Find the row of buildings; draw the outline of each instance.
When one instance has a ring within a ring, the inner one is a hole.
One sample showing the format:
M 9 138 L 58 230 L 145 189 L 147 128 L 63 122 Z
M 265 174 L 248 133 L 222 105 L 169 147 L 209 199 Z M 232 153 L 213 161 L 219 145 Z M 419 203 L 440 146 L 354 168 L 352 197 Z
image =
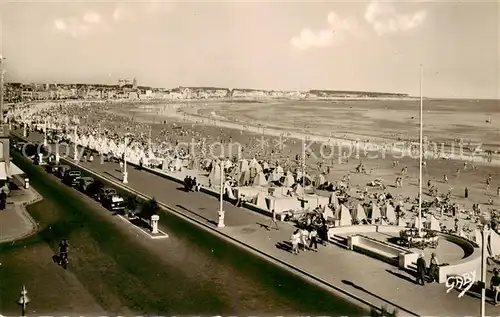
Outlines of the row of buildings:
M 283 91 L 247 89 L 238 89 L 207 87 L 180 87 L 172 89 L 165 89 L 142 86 L 137 86 L 136 80 L 131 84 L 121 82 L 117 85 L 59 84 L 35 84 L 5 83 L 4 99 L 8 102 L 43 100 L 88 99 L 114 100 L 119 99 L 156 99 L 179 100 L 232 98 L 243 99 L 247 98 L 256 99 L 305 99 L 328 98 L 401 98 L 408 97 L 408 94 L 398 94 L 320 90 L 302 91 Z

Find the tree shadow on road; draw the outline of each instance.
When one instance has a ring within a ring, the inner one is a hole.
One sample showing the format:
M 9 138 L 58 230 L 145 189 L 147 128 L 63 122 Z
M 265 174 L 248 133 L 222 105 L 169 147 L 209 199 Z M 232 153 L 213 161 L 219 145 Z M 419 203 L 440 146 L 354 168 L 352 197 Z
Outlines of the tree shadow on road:
M 394 307 L 403 312 L 407 313 L 411 313 L 411 315 L 413 315 L 418 316 L 418 315 L 396 304 L 395 303 L 385 299 L 370 291 L 350 281 L 346 280 L 342 280 L 342 283 L 346 285 L 350 286 L 356 289 L 364 292 L 369 295 L 378 299 Z
M 211 220 L 190 210 L 185 207 L 181 205 L 177 204 L 176 207 L 181 208 L 181 209 L 199 217 L 205 220 L 209 223 L 215 225 L 217 225 L 217 222 L 213 220 Z
M 116 180 L 120 181 L 120 182 L 123 180 L 114 175 L 106 171 L 104 173 L 110 176 Z
M 413 279 L 407 276 L 397 272 L 394 272 L 388 269 L 386 269 L 386 272 L 390 273 L 390 274 L 407 281 L 412 283 L 415 284 L 415 279 Z

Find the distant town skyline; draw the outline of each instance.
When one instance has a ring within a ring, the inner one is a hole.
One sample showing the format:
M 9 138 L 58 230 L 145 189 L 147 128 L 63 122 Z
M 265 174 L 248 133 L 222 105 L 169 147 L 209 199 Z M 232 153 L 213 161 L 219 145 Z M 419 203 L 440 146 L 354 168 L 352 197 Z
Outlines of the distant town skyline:
M 0 4 L 0 54 L 7 58 L 4 63 L 7 81 L 52 83 L 117 84 L 120 78 L 137 79 L 138 85 L 161 88 L 209 86 L 214 87 L 304 91 L 315 89 L 419 94 L 419 65 L 423 63 L 425 71 L 424 96 L 429 97 L 488 99 L 500 99 L 500 45 L 500 2 L 427 1 L 423 2 L 411 0 L 386 2 L 372 1 L 310 3 L 306 2 L 237 2 L 158 2 L 110 3 L 61 1 L 40 3 L 28 2 L 9 2 Z

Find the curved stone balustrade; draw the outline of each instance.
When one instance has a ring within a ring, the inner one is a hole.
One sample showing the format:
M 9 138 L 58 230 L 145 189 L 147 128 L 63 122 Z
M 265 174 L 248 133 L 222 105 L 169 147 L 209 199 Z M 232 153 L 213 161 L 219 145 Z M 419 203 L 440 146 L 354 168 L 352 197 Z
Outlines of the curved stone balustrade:
M 481 264 L 481 248 L 474 242 L 458 235 L 437 232 L 440 238 L 460 246 L 464 251 L 465 257 L 458 261 L 439 268 L 439 283 L 445 283 L 447 278 L 450 276 L 462 275 L 476 271 L 478 277 L 479 275 Z M 354 225 L 352 226 L 346 226 L 331 228 L 328 233 L 329 237 L 341 235 L 357 235 L 365 233 L 372 233 L 376 232 L 387 233 L 397 233 L 406 228 L 395 226 L 371 225 Z M 400 267 L 407 267 L 415 262 L 418 257 L 418 253 L 412 252 L 408 248 L 408 253 L 404 255 L 404 259 L 400 259 Z M 389 245 L 391 244 L 387 242 L 380 242 Z

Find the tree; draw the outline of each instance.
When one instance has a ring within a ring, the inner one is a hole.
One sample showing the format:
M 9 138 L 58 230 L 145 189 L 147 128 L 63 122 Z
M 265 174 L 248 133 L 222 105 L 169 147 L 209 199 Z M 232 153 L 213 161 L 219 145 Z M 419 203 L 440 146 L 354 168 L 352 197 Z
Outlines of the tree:
M 371 317 L 397 317 L 397 310 L 393 310 L 392 314 L 388 311 L 387 307 L 383 306 L 380 311 L 379 311 L 374 308 L 371 309 L 370 314 Z
M 137 196 L 133 195 L 127 195 L 124 202 L 125 204 L 125 211 L 128 216 L 135 216 L 136 213 L 139 206 L 139 201 Z
M 153 215 L 157 215 L 160 210 L 160 208 L 155 198 L 154 197 L 151 199 L 143 202 L 141 206 L 141 210 L 139 214 L 139 217 L 145 220 L 149 221 Z

